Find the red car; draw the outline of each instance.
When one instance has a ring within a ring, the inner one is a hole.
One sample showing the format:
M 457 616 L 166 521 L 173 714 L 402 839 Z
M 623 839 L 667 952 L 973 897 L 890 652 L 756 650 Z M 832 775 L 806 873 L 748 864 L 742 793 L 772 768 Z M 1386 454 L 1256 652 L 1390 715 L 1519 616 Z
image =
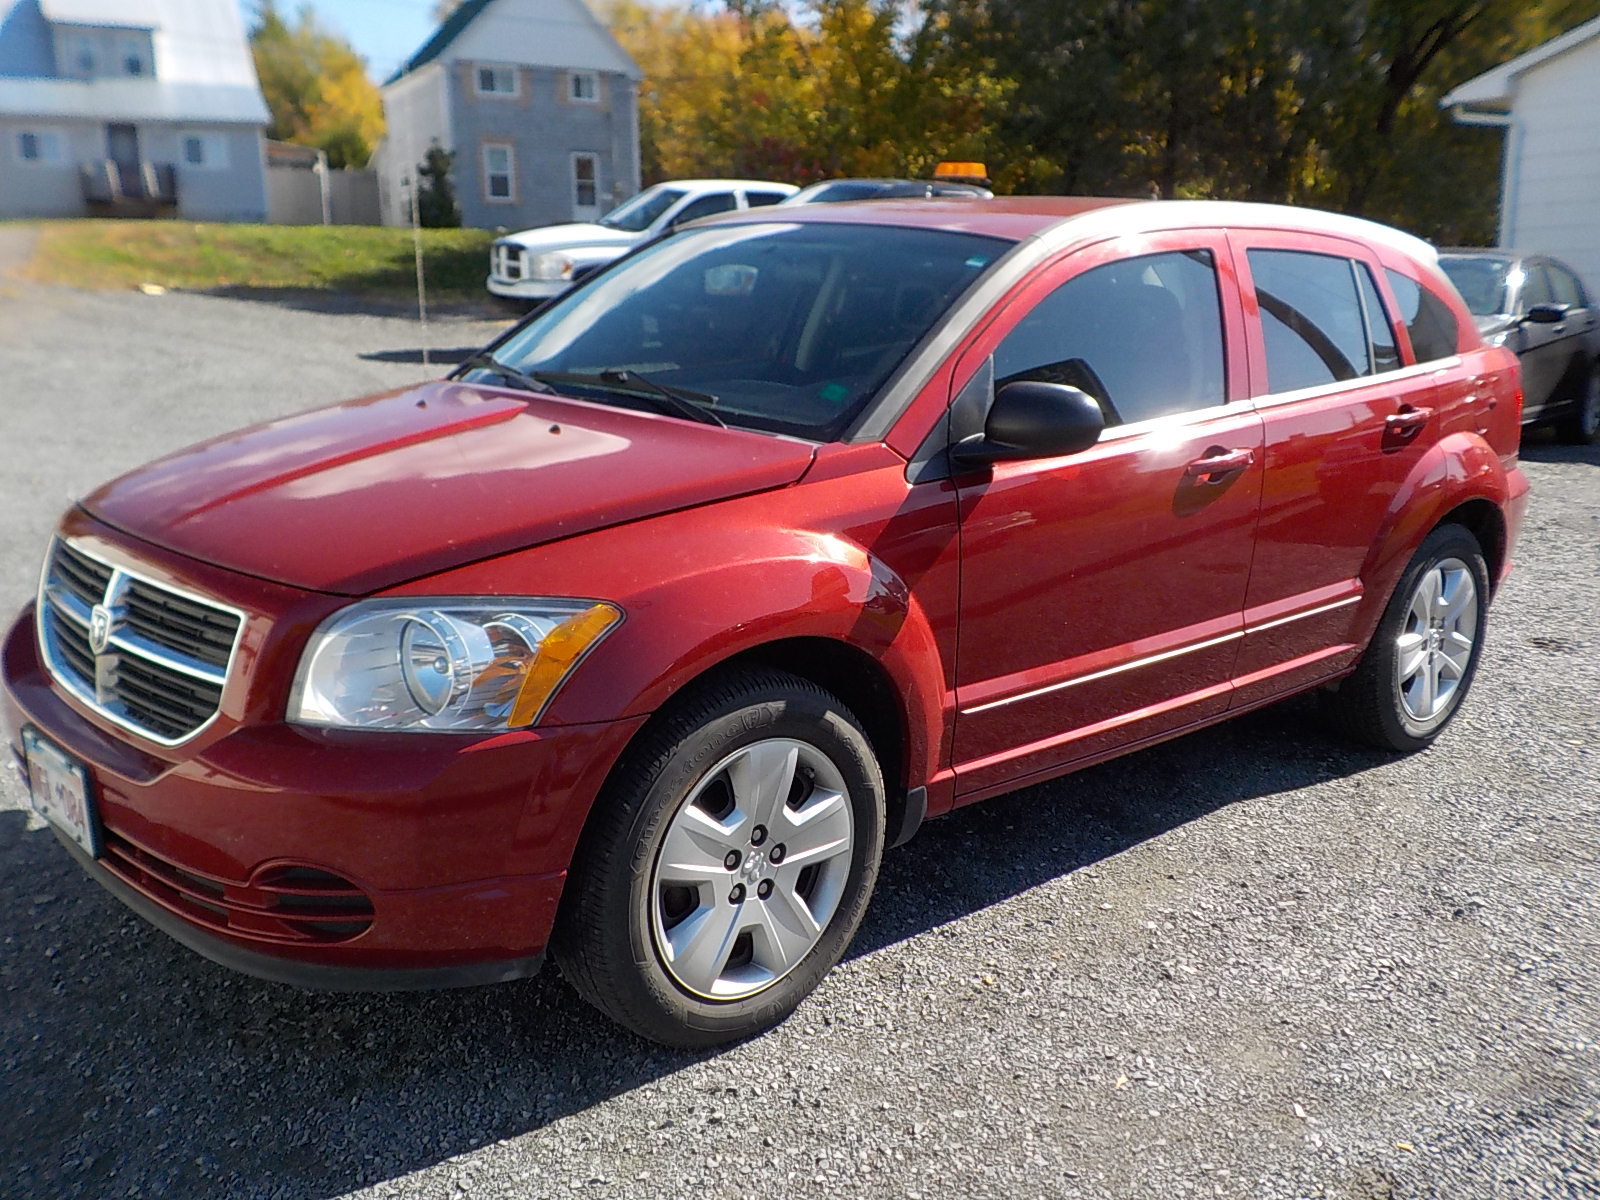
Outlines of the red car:
M 3 714 L 36 805 L 95 879 L 178 940 L 232 968 L 315 987 L 396 988 L 505 980 L 535 971 L 549 946 L 578 991 L 625 1025 L 664 1042 L 707 1045 L 766 1029 L 794 1009 L 841 955 L 863 916 L 882 854 L 929 818 L 1314 688 L 1352 733 L 1398 751 L 1426 747 L 1458 709 L 1474 676 L 1491 596 L 1508 569 L 1527 489 L 1517 458 L 1521 398 L 1513 355 L 1485 345 L 1426 244 L 1377 225 L 1305 211 L 1224 203 L 1003 200 L 832 205 L 737 214 L 648 246 L 516 328 L 448 380 L 292 417 L 187 449 L 106 485 L 67 513 L 46 556 L 39 594 L 5 641 Z

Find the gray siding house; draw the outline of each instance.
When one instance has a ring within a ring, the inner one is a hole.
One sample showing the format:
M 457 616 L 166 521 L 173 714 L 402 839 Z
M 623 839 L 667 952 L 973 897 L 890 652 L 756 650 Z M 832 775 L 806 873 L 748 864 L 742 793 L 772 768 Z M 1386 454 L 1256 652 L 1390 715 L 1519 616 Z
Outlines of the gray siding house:
M 386 225 L 410 223 L 409 195 L 418 165 L 434 143 L 454 154 L 452 177 L 466 227 L 519 229 L 546 224 L 591 220 L 640 189 L 637 109 L 638 67 L 581 0 L 467 0 L 383 88 L 387 133 L 374 155 Z
M 192 220 L 262 221 L 267 213 L 262 131 L 270 118 L 259 87 L 236 0 L 0 0 L 0 216 L 173 215 Z

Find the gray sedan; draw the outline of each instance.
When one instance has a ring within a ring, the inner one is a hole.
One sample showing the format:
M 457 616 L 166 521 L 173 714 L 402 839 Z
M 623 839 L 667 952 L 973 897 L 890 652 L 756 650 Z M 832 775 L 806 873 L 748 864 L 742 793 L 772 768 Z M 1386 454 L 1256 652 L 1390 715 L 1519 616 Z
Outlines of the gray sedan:
M 1525 395 L 1524 424 L 1554 424 L 1563 440 L 1586 445 L 1600 439 L 1600 315 L 1595 296 L 1571 268 L 1551 257 L 1504 250 L 1450 250 L 1441 254 L 1440 265 L 1458 289 L 1487 340 L 1510 348 L 1521 360 Z

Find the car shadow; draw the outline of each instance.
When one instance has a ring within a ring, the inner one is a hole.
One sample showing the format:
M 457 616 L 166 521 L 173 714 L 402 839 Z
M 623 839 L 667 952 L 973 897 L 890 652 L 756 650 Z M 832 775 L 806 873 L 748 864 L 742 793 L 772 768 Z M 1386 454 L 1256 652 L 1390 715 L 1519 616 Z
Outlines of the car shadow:
M 1 1119 L 9 1132 L 0 1149 L 0 1175 L 19 1196 L 130 1194 L 311 1197 L 337 1194 L 411 1172 L 504 1139 L 520 1136 L 666 1076 L 713 1054 L 668 1051 L 627 1034 L 584 1006 L 552 970 L 527 982 L 458 991 L 369 995 L 306 992 L 237 975 L 202 960 L 133 916 L 81 873 L 47 830 L 28 829 L 22 812 L 0 810 L 0 981 L 7 997 L 0 1018 Z M 950 814 L 889 855 L 866 923 L 850 953 L 856 958 L 948 923 L 1226 807 L 1381 765 L 1388 757 L 1350 747 L 1316 731 L 1304 699 L 1057 781 Z
M 1521 458 L 1537 463 L 1582 463 L 1600 467 L 1600 442 L 1585 446 L 1565 443 L 1557 437 L 1554 430 L 1549 428 L 1525 429 L 1519 453 Z

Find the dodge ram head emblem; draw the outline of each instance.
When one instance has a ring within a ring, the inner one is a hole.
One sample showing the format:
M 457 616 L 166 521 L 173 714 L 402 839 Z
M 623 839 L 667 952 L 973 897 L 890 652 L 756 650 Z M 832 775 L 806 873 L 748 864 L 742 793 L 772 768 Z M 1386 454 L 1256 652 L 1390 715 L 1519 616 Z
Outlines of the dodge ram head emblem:
M 112 627 L 112 614 L 104 604 L 97 604 L 91 609 L 88 634 L 90 648 L 97 657 L 105 652 L 110 642 Z

